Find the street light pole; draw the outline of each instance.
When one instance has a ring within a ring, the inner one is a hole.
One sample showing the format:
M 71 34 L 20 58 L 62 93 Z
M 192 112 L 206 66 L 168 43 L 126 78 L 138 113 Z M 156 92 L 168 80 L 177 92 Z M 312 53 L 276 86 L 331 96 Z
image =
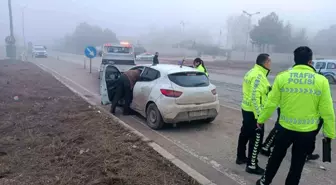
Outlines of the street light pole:
M 8 0 L 8 4 L 9 14 L 10 28 L 10 36 L 14 37 L 13 26 L 12 11 L 11 4 L 11 0 Z
M 14 34 L 13 25 L 13 20 L 12 13 L 11 0 L 8 0 L 9 19 L 10 25 L 10 36 L 8 37 L 6 37 L 6 56 L 12 59 L 15 59 L 16 57 L 16 50 Z
M 261 14 L 259 13 L 261 12 L 249 13 L 247 11 L 243 10 L 243 14 L 247 15 L 248 17 L 248 25 L 246 39 L 244 56 L 244 60 L 246 60 L 247 51 L 248 47 L 248 43 L 250 30 L 251 20 L 253 15 Z
M 26 51 L 26 45 L 25 30 L 25 18 L 24 13 L 25 9 L 27 6 L 27 5 L 23 7 L 22 10 L 22 29 L 23 43 L 24 51 Z

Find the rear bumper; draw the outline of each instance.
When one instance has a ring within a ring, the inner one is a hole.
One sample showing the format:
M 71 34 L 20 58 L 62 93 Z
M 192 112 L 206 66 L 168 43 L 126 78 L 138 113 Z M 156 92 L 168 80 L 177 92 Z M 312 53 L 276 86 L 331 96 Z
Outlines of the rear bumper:
M 217 101 L 209 103 L 198 105 L 193 104 L 189 105 L 178 105 L 174 103 L 172 104 L 162 104 L 162 106 L 158 107 L 161 113 L 163 120 L 167 123 L 175 123 L 187 121 L 192 121 L 205 119 L 210 118 L 215 118 L 219 113 L 220 105 L 218 99 Z M 206 114 L 195 115 L 191 116 L 190 112 L 196 112 L 194 111 L 199 111 L 206 112 Z

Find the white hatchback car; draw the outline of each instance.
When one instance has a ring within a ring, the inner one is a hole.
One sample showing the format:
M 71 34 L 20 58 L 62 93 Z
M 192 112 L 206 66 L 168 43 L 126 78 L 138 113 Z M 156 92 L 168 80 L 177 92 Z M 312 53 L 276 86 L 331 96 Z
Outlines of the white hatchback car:
M 193 68 L 185 66 L 166 64 L 159 64 L 154 66 L 148 65 L 143 65 L 134 67 L 130 69 L 138 69 L 142 71 L 140 79 L 135 85 L 133 91 L 133 100 L 131 104 L 131 108 L 146 118 L 148 126 L 153 129 L 159 129 L 163 127 L 164 123 L 175 123 L 187 121 L 201 120 L 205 122 L 211 122 L 215 119 L 219 112 L 219 103 L 218 96 L 216 92 L 216 87 L 210 83 L 209 79 L 204 73 L 200 72 Z M 101 102 L 106 105 L 110 103 L 108 91 L 111 81 L 118 79 L 121 74 L 115 66 L 111 65 L 106 65 L 104 70 L 103 77 L 101 81 Z

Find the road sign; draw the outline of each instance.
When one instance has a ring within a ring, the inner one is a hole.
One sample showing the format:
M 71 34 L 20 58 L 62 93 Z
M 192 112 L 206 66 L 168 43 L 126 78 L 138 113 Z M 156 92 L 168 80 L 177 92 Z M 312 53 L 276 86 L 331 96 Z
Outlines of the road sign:
M 96 57 L 97 53 L 97 52 L 96 48 L 92 46 L 87 46 L 89 47 L 86 47 L 84 52 L 86 57 L 87 57 L 91 59 L 95 57 Z
M 5 39 L 6 44 L 15 44 L 15 38 L 12 36 L 7 36 Z

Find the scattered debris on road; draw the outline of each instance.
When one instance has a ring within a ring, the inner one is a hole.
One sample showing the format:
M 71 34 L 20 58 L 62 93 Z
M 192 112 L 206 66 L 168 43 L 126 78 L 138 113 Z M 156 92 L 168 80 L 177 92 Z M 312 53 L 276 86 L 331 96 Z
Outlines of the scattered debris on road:
M 0 85 L 1 89 L 0 104 L 0 184 L 10 185 L 15 184 L 26 185 L 30 184 L 41 185 L 53 184 L 62 185 L 86 184 L 93 185 L 193 185 L 198 183 L 156 152 L 138 137 L 130 133 L 121 126 L 111 121 L 107 115 L 99 112 L 73 93 L 50 75 L 40 69 L 32 63 L 8 61 L 0 61 Z

